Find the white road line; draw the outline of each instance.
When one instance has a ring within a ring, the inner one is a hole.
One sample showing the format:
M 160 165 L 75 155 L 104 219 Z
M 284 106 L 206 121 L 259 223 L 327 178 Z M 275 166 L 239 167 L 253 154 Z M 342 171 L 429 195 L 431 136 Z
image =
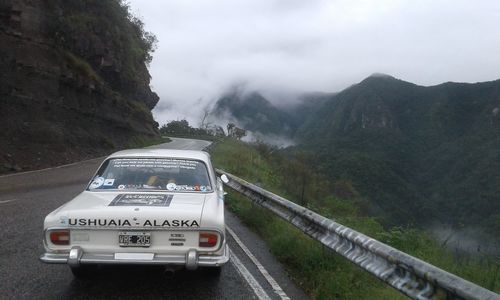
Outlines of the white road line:
M 15 176 L 28 174 L 33 173 L 46 171 L 56 169 L 67 167 L 91 161 L 101 159 L 103 159 L 107 156 L 101 156 L 103 157 L 91 158 L 93 159 L 84 160 L 68 164 L 52 167 L 36 170 L 21 172 L 4 175 L 1 175 L 0 178 L 12 177 Z
M 240 274 L 247 282 L 250 286 L 259 300 L 271 300 L 271 299 L 258 282 L 248 270 L 241 262 L 238 258 L 232 251 L 229 247 L 229 252 L 231 259 L 231 263 L 235 266 L 237 270 Z
M 40 172 L 67 167 L 95 160 L 102 159 L 102 160 L 108 156 L 101 156 L 103 157 L 99 157 L 85 160 L 79 161 L 73 163 L 67 164 L 36 170 L 21 172 L 4 175 L 0 175 L 0 178 L 4 178 L 22 175 L 33 173 Z M 189 149 L 193 145 L 189 144 L 188 145 L 183 147 L 182 149 Z M 161 143 L 163 144 L 154 145 L 149 147 L 145 147 L 148 148 L 158 146 L 164 144 L 169 144 L 167 143 Z M 188 141 L 188 143 L 191 142 L 192 144 L 196 142 L 192 141 Z M 184 140 L 190 140 L 188 139 L 181 139 Z M 210 141 L 208 145 L 212 143 Z M 206 146 L 202 148 L 202 149 L 206 147 Z
M 260 272 L 265 278 L 272 287 L 274 292 L 278 295 L 284 300 L 291 300 L 275 280 L 268 272 L 264 267 L 236 235 L 233 230 L 226 225 L 226 229 L 237 243 L 240 247 L 250 259 L 257 267 Z
M 15 201 L 19 200 L 17 199 L 10 199 L 8 200 L 0 200 L 0 204 L 3 204 Z

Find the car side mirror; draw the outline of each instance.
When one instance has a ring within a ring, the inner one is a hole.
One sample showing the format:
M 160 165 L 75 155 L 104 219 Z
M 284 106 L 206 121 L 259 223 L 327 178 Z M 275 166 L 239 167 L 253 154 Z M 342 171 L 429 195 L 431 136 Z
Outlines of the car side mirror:
M 229 181 L 229 179 L 226 174 L 222 174 L 220 177 L 223 183 L 227 184 Z

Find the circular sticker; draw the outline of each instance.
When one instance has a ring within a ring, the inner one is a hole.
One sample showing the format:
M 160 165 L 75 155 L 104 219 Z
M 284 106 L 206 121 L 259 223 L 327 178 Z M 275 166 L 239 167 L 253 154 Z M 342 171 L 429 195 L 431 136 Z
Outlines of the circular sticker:
M 98 177 L 94 179 L 92 183 L 91 183 L 89 187 L 90 189 L 94 189 L 98 188 L 104 184 L 105 179 L 102 177 Z
M 166 187 L 168 189 L 166 190 L 172 191 L 176 189 L 176 184 L 174 183 L 168 183 Z
M 125 189 L 125 185 L 122 184 L 118 186 L 118 189 Z
M 200 186 L 200 191 L 204 192 L 205 190 L 206 192 L 206 186 Z

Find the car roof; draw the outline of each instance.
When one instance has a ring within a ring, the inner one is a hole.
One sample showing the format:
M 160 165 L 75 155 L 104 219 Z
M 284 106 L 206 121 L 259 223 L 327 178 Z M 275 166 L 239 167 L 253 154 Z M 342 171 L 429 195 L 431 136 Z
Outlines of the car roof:
M 206 152 L 202 151 L 186 150 L 162 149 L 130 149 L 116 152 L 107 157 L 109 158 L 122 157 L 143 157 L 166 158 L 176 158 L 191 159 L 200 160 L 209 163 L 210 161 L 210 155 Z

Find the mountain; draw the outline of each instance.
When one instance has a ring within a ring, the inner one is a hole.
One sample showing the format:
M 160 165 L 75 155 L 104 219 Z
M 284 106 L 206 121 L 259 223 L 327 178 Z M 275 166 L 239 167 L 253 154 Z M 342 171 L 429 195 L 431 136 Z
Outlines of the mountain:
M 212 115 L 220 119 L 227 119 L 229 122 L 235 120 L 238 126 L 250 131 L 266 134 L 277 134 L 290 136 L 294 130 L 293 123 L 287 113 L 277 108 L 272 104 L 258 92 L 254 92 L 246 93 L 235 89 L 225 94 L 217 101 L 213 110 Z
M 352 180 L 355 186 L 374 203 L 380 213 L 395 223 L 424 222 L 435 220 L 459 226 L 466 224 L 478 224 L 500 234 L 500 118 L 500 80 L 475 84 L 457 83 L 445 83 L 437 86 L 423 87 L 387 76 L 372 76 L 332 97 L 328 101 L 317 107 L 298 130 L 295 137 L 300 149 L 311 152 L 318 169 L 332 180 L 343 179 Z
M 500 237 L 500 80 L 473 84 L 450 82 L 428 87 L 420 86 L 383 74 L 375 74 L 336 94 L 303 94 L 298 104 L 285 107 L 277 107 L 257 92 L 245 94 L 229 94 L 217 101 L 216 110 L 220 115 L 232 116 L 243 128 L 277 136 L 292 137 L 296 145 L 285 151 L 309 153 L 311 167 L 325 175 L 333 183 L 339 180 L 351 181 L 356 189 L 369 199 L 375 214 L 394 224 L 441 222 L 455 226 L 478 225 Z
M 260 93 L 256 91 L 250 92 L 245 92 L 238 88 L 234 88 L 218 99 L 211 114 L 215 117 L 237 123 L 237 125 L 247 130 L 264 135 L 277 136 L 288 138 L 293 137 L 298 127 L 302 125 L 307 117 L 314 109 L 328 98 L 331 94 L 319 93 L 311 93 L 301 95 L 297 104 L 283 107 L 278 107 L 274 105 Z
M 150 78 L 147 68 L 155 42 L 154 36 L 144 31 L 142 22 L 131 15 L 128 8 L 122 1 L 81 0 L 0 0 L 0 128 L 0 172 L 43 167 L 107 153 L 118 147 L 126 146 L 133 138 L 149 138 L 159 136 L 158 127 L 151 114 L 151 110 L 160 98 L 149 88 Z

